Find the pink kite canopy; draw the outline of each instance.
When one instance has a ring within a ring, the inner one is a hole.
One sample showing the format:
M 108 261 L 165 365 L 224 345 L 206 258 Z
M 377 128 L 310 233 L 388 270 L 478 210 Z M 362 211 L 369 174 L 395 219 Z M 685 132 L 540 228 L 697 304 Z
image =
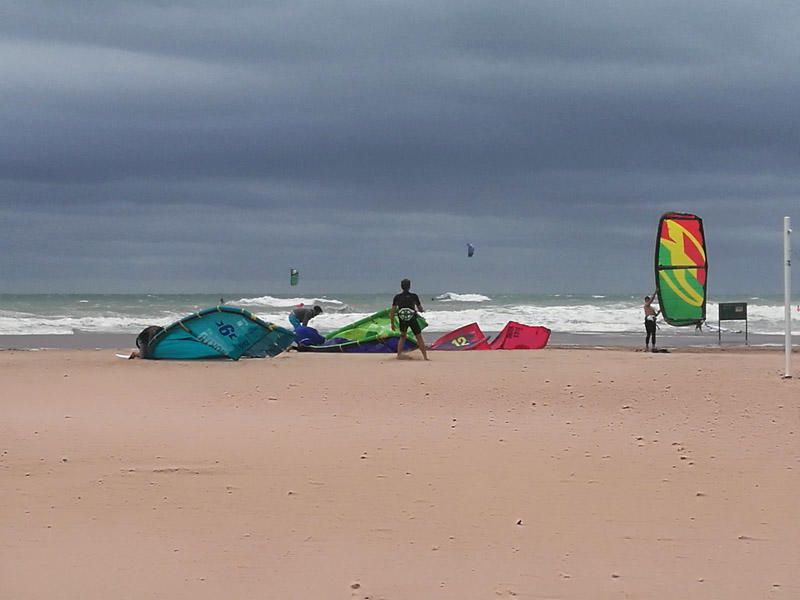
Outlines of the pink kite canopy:
M 451 351 L 456 350 L 480 350 L 501 349 L 505 350 L 526 349 L 540 349 L 545 347 L 548 342 L 551 331 L 547 327 L 531 326 L 511 321 L 503 329 L 491 343 L 476 323 L 472 323 L 445 334 L 431 344 L 430 349 Z
M 515 350 L 516 349 L 540 349 L 545 347 L 548 341 L 551 332 L 548 328 L 540 326 L 530 326 L 510 321 L 491 343 L 491 349 Z
M 459 350 L 490 350 L 488 339 L 481 330 L 477 323 L 472 323 L 445 334 L 432 343 L 430 347 L 431 350 L 444 350 L 448 351 Z

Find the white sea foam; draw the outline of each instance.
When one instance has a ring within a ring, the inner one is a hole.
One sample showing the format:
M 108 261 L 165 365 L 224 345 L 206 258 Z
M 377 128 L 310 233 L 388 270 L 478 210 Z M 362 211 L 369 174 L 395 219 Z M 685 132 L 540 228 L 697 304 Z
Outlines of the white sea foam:
M 450 300 L 424 303 L 430 309 L 423 314 L 429 323 L 429 331 L 448 331 L 475 321 L 485 332 L 498 331 L 510 320 L 548 327 L 555 332 L 640 334 L 643 330 L 641 306 L 638 299 L 621 298 L 559 297 L 499 297 L 498 301 L 479 294 L 457 294 L 450 292 Z M 207 298 L 145 299 L 133 297 L 124 301 L 101 299 L 88 304 L 65 298 L 63 305 L 54 304 L 50 298 L 38 305 L 34 301 L 6 302 L 6 306 L 0 310 L 0 335 L 70 334 L 74 331 L 105 333 L 137 333 L 149 325 L 166 325 L 205 306 Z M 346 298 L 357 307 L 354 311 L 341 300 L 333 298 L 280 298 L 269 296 L 242 299 L 231 304 L 245 306 L 266 321 L 288 328 L 288 310 L 301 302 L 307 305 L 320 303 L 325 311 L 310 323 L 324 333 L 351 323 L 382 308 L 385 303 L 385 296 L 371 296 Z M 768 302 L 748 303 L 748 330 L 754 334 L 783 334 L 783 305 L 777 301 Z M 708 330 L 716 331 L 718 304 L 710 302 L 707 307 Z M 744 331 L 744 321 L 722 322 L 723 332 L 732 333 Z M 691 333 L 691 328 L 673 328 L 660 321 L 662 333 Z M 794 334 L 800 333 L 800 311 L 793 305 L 792 313 Z M 458 300 L 458 296 L 477 297 L 482 299 Z
M 20 319 L 35 317 L 35 313 L 19 311 L 9 310 L 0 309 L 0 319 L 4 318 L 15 319 L 13 318 Z
M 434 300 L 438 301 L 451 302 L 487 302 L 492 300 L 487 296 L 476 293 L 464 293 L 446 292 L 435 297 Z
M 639 318 L 639 311 L 632 311 L 630 307 L 611 309 L 589 305 L 573 306 L 550 306 L 511 305 L 480 308 L 467 308 L 459 310 L 427 310 L 423 315 L 432 331 L 448 331 L 472 322 L 477 322 L 484 331 L 499 331 L 511 320 L 531 325 L 545 326 L 554 331 L 581 333 L 614 333 L 637 332 L 643 330 L 642 319 Z M 315 318 L 310 325 L 325 332 L 341 327 L 371 314 L 366 312 L 345 314 L 323 314 Z M 263 319 L 281 325 L 285 325 L 286 315 L 259 312 L 258 316 Z
M 59 316 L 30 316 L 26 318 L 15 318 L 0 316 L 0 335 L 38 335 L 42 334 L 57 335 L 72 335 L 75 331 L 95 333 L 137 333 L 149 325 L 158 325 L 165 326 L 183 316 L 175 314 L 148 317 L 108 316 L 85 316 L 81 317 Z
M 289 309 L 299 305 L 320 305 L 325 311 L 340 312 L 346 312 L 350 310 L 349 306 L 340 300 L 325 298 L 305 298 L 301 297 L 285 298 L 280 298 L 266 295 L 266 296 L 239 299 L 231 304 L 244 306 L 282 308 Z

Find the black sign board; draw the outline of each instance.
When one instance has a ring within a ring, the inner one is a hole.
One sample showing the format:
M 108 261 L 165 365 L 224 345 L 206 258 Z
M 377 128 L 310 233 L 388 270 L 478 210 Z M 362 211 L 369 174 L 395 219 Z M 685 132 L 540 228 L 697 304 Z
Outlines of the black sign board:
M 739 302 L 733 302 L 729 303 L 719 303 L 719 321 L 728 320 L 747 320 L 747 303 Z
M 745 342 L 748 343 L 747 303 L 741 302 L 731 302 L 729 303 L 719 303 L 718 308 L 718 325 L 721 321 L 740 320 L 745 320 Z M 718 326 L 718 335 L 719 342 L 721 345 L 721 338 L 722 328 Z

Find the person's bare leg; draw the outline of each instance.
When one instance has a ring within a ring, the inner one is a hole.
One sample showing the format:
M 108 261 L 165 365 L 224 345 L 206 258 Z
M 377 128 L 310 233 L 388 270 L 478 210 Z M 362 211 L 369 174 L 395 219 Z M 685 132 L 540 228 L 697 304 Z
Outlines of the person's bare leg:
M 401 358 L 401 356 L 402 350 L 404 346 L 407 333 L 405 332 L 401 332 L 400 337 L 398 341 L 397 348 L 397 359 Z
M 417 334 L 414 334 L 419 348 L 423 356 L 424 360 L 429 360 L 425 343 L 421 333 Z

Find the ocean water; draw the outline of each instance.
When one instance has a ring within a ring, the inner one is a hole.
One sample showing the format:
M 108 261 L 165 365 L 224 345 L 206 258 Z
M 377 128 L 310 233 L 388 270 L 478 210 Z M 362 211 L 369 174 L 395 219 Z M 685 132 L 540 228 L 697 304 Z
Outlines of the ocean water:
M 430 331 L 443 332 L 476 321 L 486 333 L 498 331 L 510 320 L 549 327 L 553 332 L 587 334 L 640 334 L 642 330 L 642 299 L 639 295 L 569 294 L 531 295 L 449 291 L 421 296 Z M 0 295 L 0 335 L 71 334 L 78 332 L 103 333 L 137 333 L 148 325 L 166 325 L 194 311 L 220 303 L 220 297 L 205 295 L 172 295 L 143 294 L 139 295 Z M 324 333 L 388 307 L 393 294 L 313 294 L 292 296 L 239 293 L 225 296 L 226 304 L 247 308 L 264 320 L 288 327 L 288 312 L 297 304 L 320 304 L 325 312 L 311 322 Z M 782 297 L 736 297 L 711 298 L 707 306 L 708 329 L 716 330 L 717 302 L 743 301 L 748 303 L 750 334 L 782 334 L 784 330 Z M 800 305 L 792 307 L 793 333 L 800 334 Z M 723 322 L 723 331 L 742 331 L 744 322 Z

